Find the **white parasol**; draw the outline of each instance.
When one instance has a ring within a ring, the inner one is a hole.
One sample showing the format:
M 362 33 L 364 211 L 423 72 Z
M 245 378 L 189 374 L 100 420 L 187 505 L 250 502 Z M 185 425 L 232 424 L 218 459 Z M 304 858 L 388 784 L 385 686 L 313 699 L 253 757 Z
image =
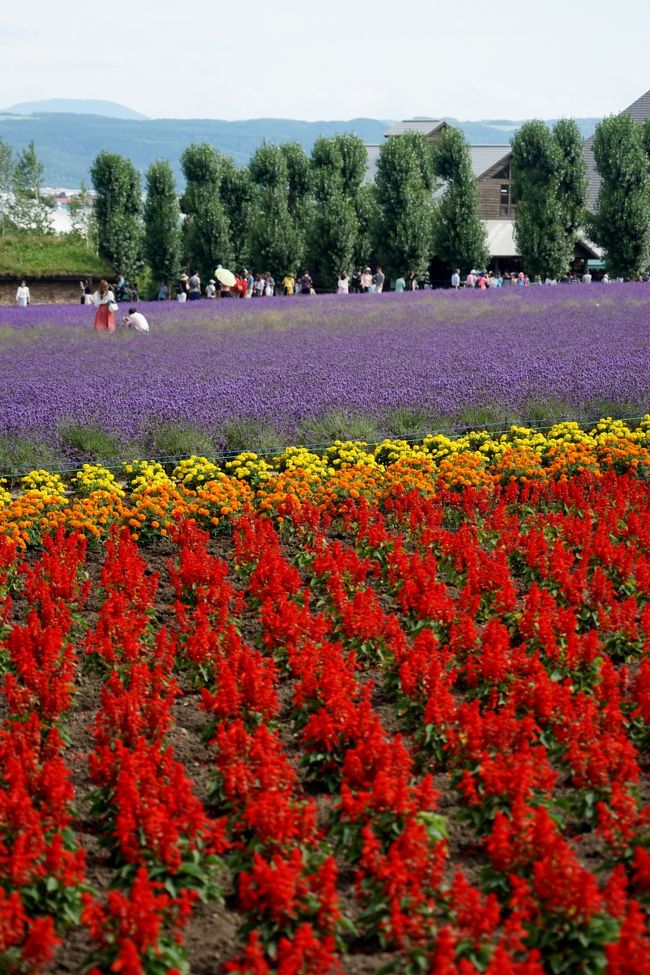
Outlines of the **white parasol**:
M 236 282 L 236 277 L 230 270 L 226 269 L 219 265 L 215 271 L 215 276 L 220 283 L 227 287 L 232 287 Z

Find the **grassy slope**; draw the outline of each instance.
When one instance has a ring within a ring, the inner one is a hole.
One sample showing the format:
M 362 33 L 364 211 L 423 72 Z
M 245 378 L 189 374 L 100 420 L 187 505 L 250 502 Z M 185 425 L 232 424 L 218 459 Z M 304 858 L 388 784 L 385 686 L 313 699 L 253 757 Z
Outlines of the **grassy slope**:
M 82 241 L 69 235 L 49 235 L 41 237 L 30 236 L 9 235 L 0 238 L 0 275 L 25 276 L 30 278 L 54 275 L 87 275 L 99 276 L 113 273 L 112 268 Z

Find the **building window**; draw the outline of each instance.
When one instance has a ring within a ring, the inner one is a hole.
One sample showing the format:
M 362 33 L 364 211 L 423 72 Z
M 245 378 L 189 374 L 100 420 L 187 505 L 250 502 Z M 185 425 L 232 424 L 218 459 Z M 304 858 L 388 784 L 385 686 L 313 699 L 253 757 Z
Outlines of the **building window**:
M 506 184 L 502 184 L 500 188 L 500 215 L 507 218 L 510 214 L 510 186 Z
M 508 163 L 491 176 L 491 178 L 496 180 L 499 179 L 511 179 L 510 164 Z

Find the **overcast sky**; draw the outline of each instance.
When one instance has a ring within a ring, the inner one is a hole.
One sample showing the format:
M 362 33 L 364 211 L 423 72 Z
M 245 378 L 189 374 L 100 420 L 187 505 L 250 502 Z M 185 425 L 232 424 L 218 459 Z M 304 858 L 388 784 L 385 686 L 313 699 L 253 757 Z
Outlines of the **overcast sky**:
M 18 102 L 56 97 L 109 99 L 123 103 L 149 116 L 238 119 L 266 116 L 318 120 L 365 116 L 385 119 L 444 115 L 462 119 L 597 116 L 619 111 L 650 88 L 650 3 L 646 0 L 593 0 L 587 5 L 558 0 L 530 0 L 494 5 L 468 0 L 448 4 L 427 0 L 357 2 L 340 0 L 305 5 L 285 0 L 240 3 L 158 0 L 151 7 L 140 0 L 117 0 L 101 6 L 77 0 L 34 0 L 26 6 L 3 3 L 0 15 L 0 108 Z

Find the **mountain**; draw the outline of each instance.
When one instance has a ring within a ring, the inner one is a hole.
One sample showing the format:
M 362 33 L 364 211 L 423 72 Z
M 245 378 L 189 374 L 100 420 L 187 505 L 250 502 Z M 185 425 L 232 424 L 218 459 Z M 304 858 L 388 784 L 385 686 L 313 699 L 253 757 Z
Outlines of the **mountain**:
M 89 170 L 97 153 L 104 149 L 129 157 L 143 173 L 156 158 L 170 160 L 180 186 L 182 179 L 180 157 L 189 144 L 208 142 L 224 153 L 231 155 L 238 165 L 244 165 L 264 139 L 277 143 L 296 140 L 309 153 L 317 137 L 354 131 L 367 144 L 381 144 L 392 122 L 358 117 L 350 120 L 308 122 L 296 120 L 263 118 L 235 121 L 208 119 L 171 119 L 117 118 L 99 114 L 82 114 L 47 110 L 30 114 L 0 113 L 0 136 L 18 152 L 33 140 L 39 157 L 45 166 L 45 181 L 48 186 L 78 187 L 82 181 L 89 183 Z M 523 121 L 502 120 L 462 121 L 447 119 L 462 130 L 470 144 L 508 144 Z M 577 119 L 584 138 L 593 133 L 598 119 Z M 69 103 L 57 99 L 35 105 L 78 104 L 87 108 L 90 103 L 86 101 Z M 30 102 L 13 108 L 24 112 Z
M 45 113 L 97 115 L 116 119 L 139 120 L 145 120 L 146 116 L 118 103 L 102 100 L 70 99 L 55 98 L 39 101 L 18 103 L 6 109 L 0 110 L 0 114 L 11 114 L 23 116 Z
M 171 119 L 121 120 L 92 115 L 46 113 L 29 116 L 0 115 L 0 137 L 19 151 L 33 139 L 39 157 L 45 166 L 45 181 L 48 186 L 78 187 L 81 181 L 89 182 L 89 168 L 98 152 L 104 149 L 127 156 L 142 172 L 156 159 L 169 159 L 179 181 L 182 177 L 180 159 L 182 153 L 190 144 L 208 142 L 221 151 L 232 156 L 237 164 L 244 165 L 264 139 L 277 143 L 296 140 L 309 152 L 317 138 L 345 132 L 355 132 L 367 143 L 379 143 L 391 123 L 370 119 L 312 122 L 281 119 L 255 119 L 239 121 Z
M 447 122 L 460 128 L 464 133 L 465 137 L 470 144 L 481 145 L 492 145 L 509 144 L 512 137 L 523 124 L 524 120 L 508 120 L 504 119 L 471 121 L 465 121 L 444 117 Z M 583 138 L 585 139 L 592 135 L 600 118 L 575 118 L 576 122 Z M 551 127 L 558 119 L 550 119 L 545 122 Z

